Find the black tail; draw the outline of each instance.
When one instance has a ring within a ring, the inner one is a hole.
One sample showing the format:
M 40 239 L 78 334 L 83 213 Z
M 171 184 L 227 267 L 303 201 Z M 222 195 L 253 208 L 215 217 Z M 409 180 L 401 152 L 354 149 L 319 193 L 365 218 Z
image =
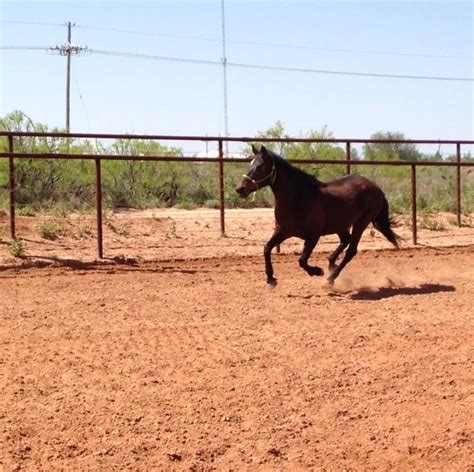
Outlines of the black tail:
M 393 218 L 389 217 L 389 209 L 387 200 L 384 195 L 383 200 L 383 205 L 382 209 L 378 215 L 373 222 L 374 227 L 384 235 L 392 244 L 398 248 L 402 238 L 395 233 L 392 228 L 395 222 Z

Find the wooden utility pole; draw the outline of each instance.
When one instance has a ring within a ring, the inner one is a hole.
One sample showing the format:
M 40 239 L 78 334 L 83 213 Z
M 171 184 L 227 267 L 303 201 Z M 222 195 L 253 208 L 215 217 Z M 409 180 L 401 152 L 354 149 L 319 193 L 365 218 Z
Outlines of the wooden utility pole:
M 70 84 L 71 62 L 71 22 L 68 22 L 67 25 L 68 29 L 67 56 L 67 64 L 66 85 L 66 132 L 70 133 Z
M 76 24 L 69 22 L 66 25 L 68 29 L 67 36 L 67 41 L 65 44 L 53 47 L 50 49 L 59 52 L 59 55 L 66 56 L 67 60 L 66 83 L 66 132 L 70 133 L 70 89 L 71 67 L 71 55 L 77 55 L 87 50 L 87 47 L 82 47 L 73 45 L 71 40 L 72 32 L 72 28 Z

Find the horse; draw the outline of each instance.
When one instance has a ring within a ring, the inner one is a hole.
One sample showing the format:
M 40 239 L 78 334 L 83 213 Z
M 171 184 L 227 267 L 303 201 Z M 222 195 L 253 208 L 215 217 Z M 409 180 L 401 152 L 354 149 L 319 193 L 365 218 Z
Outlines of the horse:
M 235 189 L 238 195 L 243 198 L 264 187 L 270 186 L 275 198 L 275 231 L 264 247 L 265 269 L 268 287 L 274 288 L 277 284 L 271 261 L 271 252 L 275 246 L 293 236 L 305 241 L 298 265 L 311 276 L 324 276 L 322 267 L 308 265 L 308 260 L 321 236 L 335 234 L 339 236 L 340 242 L 336 249 L 328 256 L 329 268 L 328 284 L 332 285 L 341 272 L 357 253 L 358 244 L 364 231 L 370 223 L 398 249 L 401 238 L 391 229 L 395 222 L 389 215 L 389 206 L 383 191 L 375 183 L 360 175 L 351 174 L 327 183 L 322 182 L 313 176 L 296 167 L 279 155 L 262 145 L 259 150 L 252 144 L 253 157 L 247 171 L 240 184 Z M 338 257 L 347 249 L 340 263 L 336 264 Z

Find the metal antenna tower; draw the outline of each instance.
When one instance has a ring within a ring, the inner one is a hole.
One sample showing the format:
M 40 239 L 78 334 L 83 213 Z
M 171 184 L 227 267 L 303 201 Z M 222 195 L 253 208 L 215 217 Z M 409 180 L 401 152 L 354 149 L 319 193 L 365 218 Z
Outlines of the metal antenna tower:
M 226 46 L 225 23 L 225 15 L 224 0 L 221 0 L 221 7 L 222 29 L 222 59 L 221 59 L 223 67 L 223 82 L 224 104 L 224 127 L 225 137 L 229 137 L 228 122 L 228 113 L 227 90 L 227 69 Z M 228 142 L 226 140 L 225 145 L 226 154 L 229 154 L 228 146 Z
M 78 55 L 83 52 L 87 51 L 87 47 L 82 47 L 74 45 L 71 41 L 71 32 L 72 26 L 76 26 L 74 23 L 68 22 L 66 25 L 68 29 L 68 34 L 67 43 L 49 48 L 52 50 L 57 52 L 61 55 L 67 57 L 66 89 L 66 132 L 70 133 L 70 88 L 71 66 L 71 55 Z

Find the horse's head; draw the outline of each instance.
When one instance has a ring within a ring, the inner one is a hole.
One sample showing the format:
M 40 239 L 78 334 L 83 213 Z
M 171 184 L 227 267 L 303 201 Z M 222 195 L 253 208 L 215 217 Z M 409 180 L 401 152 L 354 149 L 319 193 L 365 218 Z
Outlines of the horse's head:
M 274 158 L 271 153 L 262 145 L 259 151 L 253 144 L 252 146 L 253 156 L 246 174 L 243 175 L 243 179 L 238 187 L 237 186 L 236 191 L 243 199 L 251 193 L 267 185 L 273 184 L 276 176 L 276 170 Z

